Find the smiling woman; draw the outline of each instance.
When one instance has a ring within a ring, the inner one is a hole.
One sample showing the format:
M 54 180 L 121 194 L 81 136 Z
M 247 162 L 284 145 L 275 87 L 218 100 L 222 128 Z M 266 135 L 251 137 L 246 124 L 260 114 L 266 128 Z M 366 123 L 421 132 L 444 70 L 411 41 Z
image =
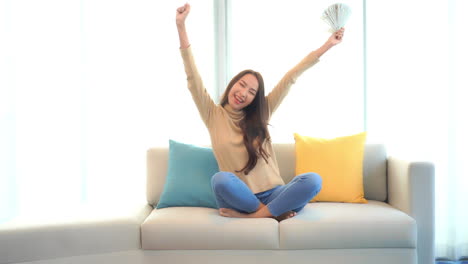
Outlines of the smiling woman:
M 294 67 L 285 74 L 271 92 L 265 97 L 263 78 L 259 73 L 251 70 L 245 70 L 236 75 L 230 82 L 219 105 L 215 104 L 205 89 L 201 76 L 198 71 L 190 45 L 185 23 L 191 9 L 189 3 L 177 8 L 176 21 L 180 44 L 180 50 L 184 63 L 188 88 L 199 111 L 200 115 L 210 134 L 212 147 L 221 172 L 213 176 L 212 184 L 217 200 L 220 215 L 228 217 L 274 217 L 279 221 L 294 216 L 317 194 L 321 187 L 321 177 L 311 171 L 297 176 L 290 182 L 285 184 L 279 174 L 279 170 L 267 126 L 269 119 L 289 92 L 290 88 L 299 76 L 318 62 L 320 57 L 333 47 L 343 41 L 344 27 L 331 34 L 319 48 L 311 51 Z M 256 196 L 261 194 L 270 197 L 274 191 L 280 195 L 264 204 Z
M 228 102 L 232 108 L 236 110 L 240 110 L 250 105 L 254 100 L 257 93 L 259 89 L 263 92 L 263 80 L 260 74 L 255 72 L 251 73 L 244 71 L 237 76 L 241 76 L 240 80 L 238 81 L 232 86 L 225 91 L 228 95 Z M 233 80 L 237 79 L 235 77 Z M 261 82 L 261 85 L 258 84 Z

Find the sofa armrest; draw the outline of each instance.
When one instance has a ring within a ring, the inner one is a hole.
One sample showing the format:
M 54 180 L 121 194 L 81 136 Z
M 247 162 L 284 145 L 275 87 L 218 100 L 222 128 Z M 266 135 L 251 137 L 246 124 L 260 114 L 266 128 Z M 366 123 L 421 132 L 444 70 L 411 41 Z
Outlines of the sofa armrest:
M 399 159 L 394 157 L 388 157 L 388 203 L 406 213 L 415 219 L 417 223 L 417 241 L 418 263 L 423 264 L 435 262 L 434 249 L 434 245 L 435 233 L 434 235 L 435 219 L 434 211 L 435 203 L 435 175 L 434 164 L 430 162 L 417 162 Z
M 146 204 L 127 205 L 118 204 L 114 205 L 73 207 L 57 209 L 58 215 L 20 216 L 8 222 L 0 224 L 0 263 L 11 263 L 59 258 L 83 255 L 107 253 L 111 252 L 133 250 L 141 248 L 140 226 L 153 209 L 150 205 Z

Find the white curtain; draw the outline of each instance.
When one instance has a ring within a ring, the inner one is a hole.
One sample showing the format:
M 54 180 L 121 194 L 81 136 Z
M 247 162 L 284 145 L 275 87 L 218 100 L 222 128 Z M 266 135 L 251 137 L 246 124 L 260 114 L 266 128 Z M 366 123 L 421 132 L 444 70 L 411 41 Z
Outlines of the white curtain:
M 466 154 L 468 147 L 468 120 L 466 116 L 468 112 L 467 96 L 468 82 L 467 78 L 468 44 L 468 38 L 466 34 L 468 26 L 468 19 L 466 15 L 468 8 L 468 2 L 461 0 L 449 1 L 448 8 L 448 47 L 447 51 L 448 65 L 447 69 L 448 73 L 447 89 L 440 89 L 448 94 L 446 123 L 448 132 L 448 140 L 447 145 L 448 153 L 446 167 L 441 167 L 446 171 L 440 171 L 441 175 L 436 183 L 437 193 L 436 199 L 437 213 L 437 239 L 436 244 L 438 257 L 452 259 L 468 259 L 468 198 L 467 194 L 468 186 L 468 158 Z
M 466 193 L 468 186 L 467 169 L 468 159 L 465 153 L 468 146 L 468 134 L 466 92 L 468 85 L 466 78 L 466 63 L 468 59 L 468 43 L 466 34 L 468 26 L 466 12 L 468 4 L 465 0 L 433 1 L 415 1 L 367 1 L 367 103 L 367 126 L 371 140 L 386 143 L 391 155 L 397 155 L 418 160 L 429 160 L 434 162 L 436 167 L 436 257 L 442 259 L 457 260 L 468 256 L 468 197 Z
M 187 90 L 175 23 L 175 9 L 185 2 L 140 0 L 124 1 L 96 0 L 0 0 L 0 222 L 17 217 L 62 214 L 64 209 L 74 210 L 78 207 L 98 204 L 117 205 L 145 201 L 146 151 L 149 147 L 168 144 L 168 138 L 195 143 L 207 143 L 209 138 Z M 192 37 L 197 52 L 205 48 L 212 51 L 203 55 L 198 64 L 207 86 L 213 89 L 213 5 L 211 1 L 190 1 L 195 7 L 189 19 L 191 29 L 196 28 L 198 34 Z

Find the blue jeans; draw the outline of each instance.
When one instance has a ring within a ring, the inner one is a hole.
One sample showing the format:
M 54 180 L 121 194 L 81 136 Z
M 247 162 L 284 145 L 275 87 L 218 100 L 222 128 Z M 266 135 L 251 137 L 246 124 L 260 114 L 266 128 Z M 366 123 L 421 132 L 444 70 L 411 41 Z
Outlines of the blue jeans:
M 258 210 L 260 202 L 266 205 L 273 216 L 278 216 L 286 212 L 291 211 L 300 212 L 312 198 L 318 194 L 322 186 L 322 179 L 317 173 L 307 173 L 296 176 L 292 181 L 285 185 L 277 186 L 269 190 L 255 194 L 249 189 L 247 185 L 234 174 L 230 172 L 219 172 L 213 175 L 211 182 L 213 190 L 217 200 L 218 208 L 230 208 L 242 213 L 252 213 Z

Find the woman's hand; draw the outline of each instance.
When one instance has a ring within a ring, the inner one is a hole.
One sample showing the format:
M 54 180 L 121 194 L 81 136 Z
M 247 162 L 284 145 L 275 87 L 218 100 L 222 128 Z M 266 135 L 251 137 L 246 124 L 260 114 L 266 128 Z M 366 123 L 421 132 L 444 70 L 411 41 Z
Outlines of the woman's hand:
M 179 36 L 180 46 L 181 49 L 185 49 L 189 47 L 190 45 L 187 34 L 185 24 L 186 17 L 187 17 L 190 11 L 190 6 L 187 2 L 184 6 L 178 8 L 176 12 L 176 23 Z
M 187 2 L 185 5 L 178 8 L 177 7 L 176 18 L 176 22 L 177 26 L 181 26 L 185 24 L 186 17 L 187 17 L 190 11 L 190 6 Z
M 333 33 L 329 38 L 320 48 L 315 51 L 315 56 L 317 56 L 319 58 L 331 48 L 336 45 L 340 43 L 342 41 L 344 33 L 344 28 L 341 28 L 341 29 Z
M 343 28 L 341 28 L 341 29 L 333 33 L 329 38 L 327 42 L 332 46 L 339 44 L 342 41 L 345 29 Z

